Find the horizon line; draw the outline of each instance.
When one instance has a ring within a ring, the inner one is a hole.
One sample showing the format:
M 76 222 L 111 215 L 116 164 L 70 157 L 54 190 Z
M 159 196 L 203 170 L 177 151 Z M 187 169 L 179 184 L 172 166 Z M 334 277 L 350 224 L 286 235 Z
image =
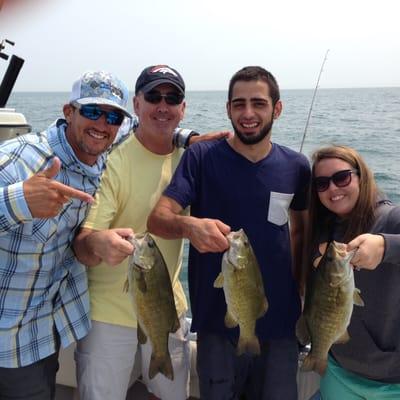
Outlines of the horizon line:
M 364 86 L 354 87 L 348 86 L 350 87 L 318 87 L 317 90 L 333 90 L 354 89 L 391 89 L 400 88 L 400 86 Z M 15 90 L 14 88 L 13 93 L 69 93 L 71 90 Z M 186 90 L 186 93 L 195 92 L 227 92 L 229 89 L 194 89 L 190 90 Z M 292 91 L 299 90 L 315 90 L 315 87 L 311 88 L 282 88 L 281 86 L 280 90 L 294 90 Z M 134 91 L 129 90 L 130 95 Z

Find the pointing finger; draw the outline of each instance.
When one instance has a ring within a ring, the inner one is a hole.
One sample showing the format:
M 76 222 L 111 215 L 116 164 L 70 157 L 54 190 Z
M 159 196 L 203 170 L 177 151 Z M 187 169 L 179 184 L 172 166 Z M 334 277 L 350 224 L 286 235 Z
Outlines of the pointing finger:
M 62 196 L 69 198 L 75 198 L 88 203 L 90 204 L 94 202 L 94 198 L 89 194 L 58 182 L 54 181 L 53 183 L 54 187 L 59 193 Z

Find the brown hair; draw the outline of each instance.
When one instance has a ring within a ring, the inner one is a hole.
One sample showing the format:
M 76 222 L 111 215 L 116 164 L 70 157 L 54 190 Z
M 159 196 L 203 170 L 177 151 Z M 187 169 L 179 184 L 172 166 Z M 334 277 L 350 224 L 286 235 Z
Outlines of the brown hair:
M 348 218 L 347 228 L 344 233 L 343 242 L 347 242 L 353 239 L 357 236 L 368 231 L 372 224 L 379 192 L 377 188 L 373 174 L 357 151 L 347 146 L 332 145 L 332 146 L 322 148 L 316 151 L 312 154 L 312 177 L 314 177 L 316 165 L 322 160 L 332 158 L 341 159 L 349 164 L 358 171 L 360 190 L 358 199 Z M 310 205 L 309 212 L 310 217 L 309 224 L 309 238 L 311 246 L 315 246 L 322 231 L 328 226 L 332 225 L 336 215 L 325 207 L 321 202 L 314 185 L 311 185 Z
M 280 92 L 278 84 L 274 76 L 270 72 L 259 66 L 246 66 L 241 69 L 234 74 L 231 79 L 229 84 L 228 95 L 228 101 L 231 102 L 232 98 L 233 87 L 236 82 L 241 81 L 256 81 L 260 80 L 266 82 L 269 88 L 270 95 L 274 106 L 279 101 L 280 97 Z

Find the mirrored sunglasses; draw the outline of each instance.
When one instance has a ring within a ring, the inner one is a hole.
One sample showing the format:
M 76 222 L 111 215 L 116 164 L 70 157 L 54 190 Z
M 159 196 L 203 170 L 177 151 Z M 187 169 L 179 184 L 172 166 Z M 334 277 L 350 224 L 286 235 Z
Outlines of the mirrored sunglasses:
M 150 91 L 146 93 L 144 93 L 144 100 L 152 104 L 158 104 L 164 99 L 167 104 L 170 105 L 178 105 L 182 103 L 184 99 L 184 95 L 180 93 L 176 92 L 166 93 L 168 94 L 162 94 L 158 91 Z
M 344 170 L 336 172 L 332 176 L 328 177 L 324 176 L 316 177 L 312 180 L 315 188 L 317 192 L 322 192 L 326 191 L 329 187 L 331 181 L 338 187 L 343 187 L 348 186 L 351 182 L 353 173 L 358 173 L 358 170 L 354 169 L 350 169 L 348 170 Z
M 107 111 L 101 109 L 98 105 L 94 104 L 83 105 L 73 101 L 72 105 L 79 110 L 80 115 L 88 119 L 95 121 L 99 119 L 104 114 L 107 124 L 116 126 L 121 125 L 124 119 L 124 115 L 121 111 L 115 110 L 111 110 Z

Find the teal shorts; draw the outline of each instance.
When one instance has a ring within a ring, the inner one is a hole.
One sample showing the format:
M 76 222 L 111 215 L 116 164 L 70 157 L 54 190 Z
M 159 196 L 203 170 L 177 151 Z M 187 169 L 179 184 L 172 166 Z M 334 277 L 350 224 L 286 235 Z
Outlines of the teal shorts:
M 320 388 L 322 400 L 400 400 L 400 384 L 390 384 L 372 380 L 361 377 L 340 367 L 336 361 L 331 357 L 328 358 L 328 367 L 325 374 L 321 379 Z

